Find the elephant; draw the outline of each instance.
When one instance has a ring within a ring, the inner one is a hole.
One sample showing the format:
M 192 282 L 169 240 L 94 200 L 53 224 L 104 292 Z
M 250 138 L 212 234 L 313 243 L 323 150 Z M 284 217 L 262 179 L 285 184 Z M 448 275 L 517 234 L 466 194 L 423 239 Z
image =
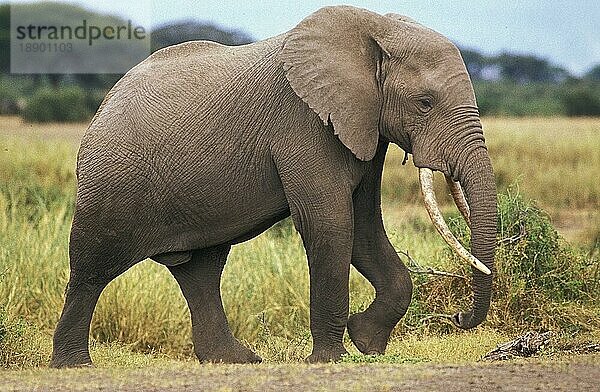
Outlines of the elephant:
M 387 237 L 382 220 L 381 203 L 382 169 L 390 142 L 411 155 L 419 174 L 426 206 L 439 233 L 462 258 L 473 265 L 471 308 L 449 316 L 460 329 L 473 328 L 485 320 L 490 304 L 496 238 L 496 191 L 492 165 L 486 146 L 472 83 L 458 49 L 444 36 L 402 15 L 382 15 L 346 5 L 321 8 L 284 34 L 236 48 L 206 41 L 192 41 L 160 49 L 126 73 L 107 94 L 82 139 L 77 160 L 77 196 L 69 243 L 70 271 L 63 310 L 53 337 L 52 367 L 92 366 L 88 348 L 91 317 L 104 286 L 132 266 L 148 258 L 166 266 L 179 285 L 190 309 L 194 351 L 200 362 L 257 363 L 262 359 L 232 336 L 221 301 L 220 279 L 231 246 L 255 237 L 289 215 L 301 237 L 309 264 L 310 328 L 313 345 L 307 362 L 337 361 L 347 352 L 342 341 L 346 330 L 357 349 L 366 354 L 384 354 L 392 330 L 407 311 L 413 290 L 410 274 Z M 433 172 L 444 173 L 459 209 L 471 225 L 471 252 L 462 247 L 445 224 L 432 190 Z M 349 275 L 351 264 L 375 287 L 375 298 L 365 311 L 349 316 Z

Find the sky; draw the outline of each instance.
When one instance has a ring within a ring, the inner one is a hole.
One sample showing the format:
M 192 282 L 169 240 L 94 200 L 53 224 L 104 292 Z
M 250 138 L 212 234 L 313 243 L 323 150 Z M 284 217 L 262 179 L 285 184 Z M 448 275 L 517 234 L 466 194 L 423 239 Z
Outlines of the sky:
M 250 34 L 256 39 L 262 39 L 287 31 L 311 13 L 325 5 L 348 4 L 368 9 L 380 13 L 392 12 L 407 15 L 421 23 L 443 34 L 462 47 L 473 48 L 489 55 L 507 51 L 525 54 L 534 54 L 547 59 L 577 75 L 583 74 L 594 65 L 600 63 L 600 2 L 596 0 L 554 0 L 546 1 L 524 0 L 501 1 L 495 0 L 455 0 L 439 1 L 393 0 L 331 1 L 309 0 L 282 1 L 270 0 L 196 0 L 172 0 L 168 1 L 150 0 L 126 1 L 90 0 L 68 0 L 90 9 L 118 15 L 134 19 L 141 18 L 147 23 L 148 18 L 140 16 L 148 11 L 150 27 L 173 21 L 195 19 L 202 21 L 211 21 L 223 27 L 242 30 Z M 12 2 L 32 2 L 17 0 Z

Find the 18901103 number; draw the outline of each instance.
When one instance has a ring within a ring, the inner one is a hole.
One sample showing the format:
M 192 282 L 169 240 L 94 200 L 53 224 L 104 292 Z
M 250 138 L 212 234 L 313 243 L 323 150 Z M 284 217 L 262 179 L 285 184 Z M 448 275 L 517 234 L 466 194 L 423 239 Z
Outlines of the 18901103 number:
M 68 53 L 73 51 L 73 43 L 41 43 L 21 43 L 19 44 L 21 52 L 32 53 L 32 52 L 39 53 L 46 53 L 44 52 L 53 53 Z

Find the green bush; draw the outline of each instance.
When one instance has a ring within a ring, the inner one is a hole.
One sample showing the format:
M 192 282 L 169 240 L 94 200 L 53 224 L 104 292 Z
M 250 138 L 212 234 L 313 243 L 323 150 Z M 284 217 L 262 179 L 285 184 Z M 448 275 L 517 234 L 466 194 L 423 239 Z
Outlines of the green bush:
M 521 195 L 510 191 L 499 195 L 498 214 L 498 243 L 492 307 L 487 319 L 488 325 L 507 332 L 517 332 L 525 328 L 561 330 L 571 332 L 588 331 L 600 328 L 600 314 L 592 310 L 599 305 L 600 291 L 600 258 L 577 251 L 556 232 L 548 216 L 533 201 L 524 199 Z M 421 275 L 414 279 L 417 287 L 411 308 L 418 313 L 414 319 L 421 321 L 426 314 L 451 314 L 459 308 L 466 309 L 470 306 L 471 291 L 468 279 L 451 278 L 434 279 Z M 470 231 L 461 216 L 453 215 L 449 220 L 449 227 L 468 248 L 470 241 Z M 450 272 L 467 277 L 471 277 L 471 269 L 451 251 L 447 251 L 448 265 L 455 266 Z M 427 327 L 442 332 L 451 332 L 453 328 L 443 324 L 433 323 Z
M 19 107 L 18 102 L 19 96 L 17 91 L 16 91 L 8 80 L 0 79 L 0 115 L 13 114 L 17 114 Z
M 600 294 L 599 276 L 600 258 L 587 255 L 575 249 L 556 232 L 548 216 L 531 201 L 525 200 L 518 194 L 509 192 L 499 197 L 499 245 L 497 254 L 496 303 L 491 319 L 500 326 L 509 325 L 576 332 L 593 330 L 600 327 L 600 314 L 592 310 L 597 307 Z
M 48 339 L 39 330 L 29 323 L 20 318 L 11 318 L 4 308 L 0 308 L 0 369 L 20 369 L 40 366 L 48 363 L 50 350 Z
M 532 202 L 524 200 L 518 193 L 514 194 L 510 192 L 500 196 L 498 225 L 500 246 L 498 251 L 499 273 L 512 280 L 503 288 L 508 292 L 512 287 L 518 286 L 531 293 L 541 293 L 549 300 L 557 302 L 572 301 L 589 301 L 600 288 L 596 279 L 591 281 L 586 269 L 600 260 L 586 260 L 584 256 L 575 251 L 554 229 L 548 216 Z
M 107 91 L 103 89 L 91 89 L 93 90 L 88 90 L 86 95 L 85 102 L 86 109 L 92 114 L 96 112 L 104 99 L 105 95 L 106 95 Z
M 597 92 L 600 88 L 600 84 L 591 85 L 581 85 L 568 89 L 563 93 L 562 100 L 565 109 L 565 113 L 569 116 L 600 116 L 600 93 Z
M 483 82 L 475 82 L 474 87 L 481 115 L 506 116 L 546 116 L 563 114 L 565 110 L 559 94 L 561 87 L 558 85 L 547 83 L 539 83 L 519 84 L 511 82 Z
M 56 89 L 48 88 L 42 88 L 36 91 L 28 101 L 22 115 L 25 120 L 31 122 L 72 122 L 83 121 L 89 119 L 93 113 L 86 98 L 86 94 L 83 89 L 77 86 L 70 86 Z

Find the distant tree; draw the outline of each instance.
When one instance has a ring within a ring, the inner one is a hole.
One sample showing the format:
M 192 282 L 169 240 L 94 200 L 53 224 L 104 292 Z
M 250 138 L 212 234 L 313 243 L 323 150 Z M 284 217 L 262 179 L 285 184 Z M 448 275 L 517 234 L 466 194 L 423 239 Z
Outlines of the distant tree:
M 542 82 L 559 83 L 564 81 L 572 77 L 566 70 L 551 63 L 547 60 L 533 55 L 524 55 L 508 53 L 503 53 L 497 56 L 487 56 L 482 54 L 476 50 L 463 48 L 459 49 L 472 80 L 477 80 L 508 81 L 521 84 Z
M 569 116 L 600 116 L 600 95 L 596 87 L 591 83 L 581 82 L 564 89 L 562 99 L 566 114 Z
M 253 38 L 245 33 L 238 30 L 227 30 L 210 23 L 205 23 L 189 20 L 161 26 L 153 30 L 151 34 L 151 47 L 153 52 L 164 47 L 192 40 L 209 40 L 228 45 L 240 45 L 254 42 Z
M 548 60 L 531 55 L 524 55 L 504 53 L 490 60 L 500 67 L 500 74 L 503 79 L 518 83 L 541 82 L 561 82 L 570 75 L 567 71 L 560 67 L 550 64 Z
M 472 80 L 479 80 L 483 79 L 483 72 L 485 68 L 488 63 L 488 58 L 477 51 L 471 49 L 461 48 L 460 51 L 470 76 Z
M 594 66 L 585 74 L 584 79 L 595 82 L 600 82 L 600 64 L 598 64 Z
M 0 73 L 5 74 L 10 72 L 10 6 L 7 4 L 0 4 Z
M 114 85 L 122 76 L 122 74 L 72 74 L 71 79 L 78 85 L 87 89 L 105 89 L 110 87 Z

